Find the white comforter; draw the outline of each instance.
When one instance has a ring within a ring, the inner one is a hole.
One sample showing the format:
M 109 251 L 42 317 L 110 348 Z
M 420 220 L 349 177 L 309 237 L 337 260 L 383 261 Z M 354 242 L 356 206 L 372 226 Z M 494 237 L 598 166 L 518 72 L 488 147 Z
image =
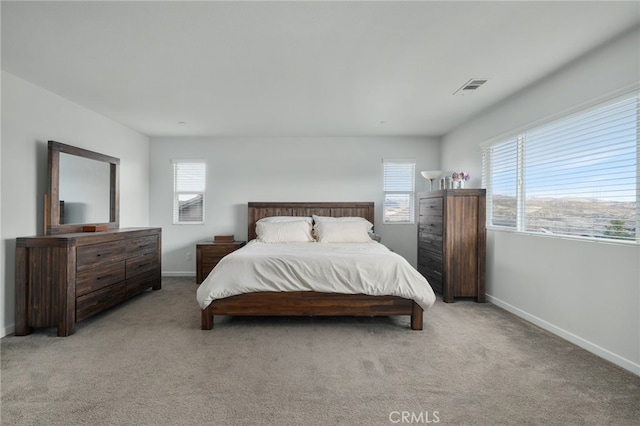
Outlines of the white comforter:
M 228 255 L 221 260 L 197 289 L 197 300 L 203 310 L 214 300 L 244 293 L 267 291 L 309 291 L 350 294 L 392 295 L 414 300 L 425 310 L 434 304 L 436 298 L 432 289 L 425 278 L 419 273 L 401 256 L 392 252 L 383 245 L 374 241 L 363 243 L 321 243 L 315 242 L 293 243 L 264 243 L 252 240 L 244 247 Z

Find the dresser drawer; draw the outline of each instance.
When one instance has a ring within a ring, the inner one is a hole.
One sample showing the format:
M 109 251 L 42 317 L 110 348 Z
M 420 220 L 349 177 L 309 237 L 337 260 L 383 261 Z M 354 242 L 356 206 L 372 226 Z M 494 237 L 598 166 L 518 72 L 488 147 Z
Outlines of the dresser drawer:
M 421 249 L 418 254 L 418 263 L 428 264 L 427 263 L 439 266 L 440 270 L 443 270 L 442 265 L 444 265 L 444 255 L 441 251 L 440 253 Z
M 443 225 L 442 218 L 439 218 L 440 220 L 421 221 L 418 226 L 418 231 L 420 234 L 425 233 L 433 234 L 443 236 Z M 434 218 L 429 218 L 432 219 Z
M 123 282 L 88 293 L 76 299 L 76 322 L 79 322 L 91 316 L 116 305 L 123 301 L 125 298 L 125 284 Z
M 420 232 L 419 235 L 419 249 L 441 254 L 442 256 L 443 250 L 443 238 L 441 234 L 430 233 L 426 232 Z
M 426 269 L 421 271 L 422 275 L 426 278 L 432 288 L 435 292 L 442 293 L 443 286 L 442 283 L 442 275 L 440 272 Z
M 121 241 L 110 242 L 77 247 L 77 259 L 76 263 L 78 272 L 95 268 L 98 265 L 103 265 L 109 263 L 118 262 L 124 259 L 125 251 L 125 244 Z
M 150 235 L 152 236 L 147 236 L 135 238 L 131 239 L 126 242 L 126 250 L 128 255 L 138 256 L 142 254 L 153 253 L 157 253 L 158 249 L 158 239 L 156 235 Z
M 443 198 L 428 198 L 426 199 L 421 199 L 419 206 L 419 216 L 425 216 L 427 215 L 432 216 L 443 216 Z
M 141 256 L 130 258 L 126 260 L 126 279 L 157 269 L 159 265 L 158 260 L 158 253 L 148 253 Z
M 110 262 L 100 265 L 96 265 L 91 269 L 81 271 L 76 274 L 76 296 L 80 296 L 99 289 L 106 287 L 124 280 L 125 276 L 125 264 L 124 260 L 116 262 Z
M 424 251 L 420 251 L 418 258 L 418 262 L 419 266 L 424 267 L 428 269 L 432 269 L 441 272 L 444 270 L 444 266 L 443 258 L 442 254 L 437 254 Z

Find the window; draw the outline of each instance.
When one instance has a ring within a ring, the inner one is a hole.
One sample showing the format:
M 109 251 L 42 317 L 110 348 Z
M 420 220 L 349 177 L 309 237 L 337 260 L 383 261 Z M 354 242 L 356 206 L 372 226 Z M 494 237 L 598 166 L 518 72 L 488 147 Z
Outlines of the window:
M 383 160 L 383 187 L 384 195 L 383 218 L 383 223 L 394 224 L 412 224 L 415 222 L 414 213 L 415 171 L 415 161 L 409 160 Z
M 489 226 L 501 227 L 518 231 L 600 239 L 639 241 L 638 223 L 640 219 L 638 204 L 640 190 L 638 169 L 639 145 L 639 97 L 636 93 L 620 97 L 549 123 L 531 128 L 512 137 L 483 147 L 483 186 L 487 188 L 487 220 Z
M 173 168 L 173 176 L 174 192 L 173 203 L 173 224 L 200 224 L 204 223 L 204 199 L 206 175 L 206 163 L 202 160 L 172 160 Z

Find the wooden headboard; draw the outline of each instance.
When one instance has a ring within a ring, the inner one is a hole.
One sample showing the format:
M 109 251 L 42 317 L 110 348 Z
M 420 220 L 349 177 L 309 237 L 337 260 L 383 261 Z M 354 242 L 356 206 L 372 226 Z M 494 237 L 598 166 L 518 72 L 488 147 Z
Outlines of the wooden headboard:
M 362 217 L 374 224 L 374 202 L 248 202 L 248 240 L 256 239 L 255 225 L 258 220 L 265 217 L 276 216 L 311 216 L 313 215 L 339 217 L 352 216 Z

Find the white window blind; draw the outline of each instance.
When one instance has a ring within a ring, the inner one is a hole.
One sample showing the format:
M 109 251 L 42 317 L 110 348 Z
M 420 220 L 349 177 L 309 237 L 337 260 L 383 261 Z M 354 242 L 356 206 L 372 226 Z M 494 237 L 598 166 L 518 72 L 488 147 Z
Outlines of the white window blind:
M 483 153 L 484 162 L 483 171 L 483 179 L 485 182 L 490 175 L 491 179 L 491 185 L 484 185 L 487 189 L 486 199 L 487 207 L 487 211 L 492 213 L 489 217 L 492 225 L 497 226 L 515 228 L 517 225 L 517 205 L 516 201 L 518 176 L 517 153 L 517 138 L 491 146 L 485 149 Z
M 620 97 L 541 126 L 534 127 L 509 140 L 483 147 L 483 174 L 487 191 L 488 222 L 490 226 L 512 227 L 519 231 L 604 239 L 638 241 L 638 208 L 639 104 L 638 94 Z
M 173 168 L 173 176 L 174 192 L 173 203 L 173 224 L 198 224 L 204 222 L 204 200 L 206 176 L 206 163 L 202 160 L 172 160 Z
M 384 193 L 383 222 L 390 224 L 413 224 L 415 220 L 414 208 L 415 200 L 415 161 L 411 160 L 383 160 L 383 189 Z

